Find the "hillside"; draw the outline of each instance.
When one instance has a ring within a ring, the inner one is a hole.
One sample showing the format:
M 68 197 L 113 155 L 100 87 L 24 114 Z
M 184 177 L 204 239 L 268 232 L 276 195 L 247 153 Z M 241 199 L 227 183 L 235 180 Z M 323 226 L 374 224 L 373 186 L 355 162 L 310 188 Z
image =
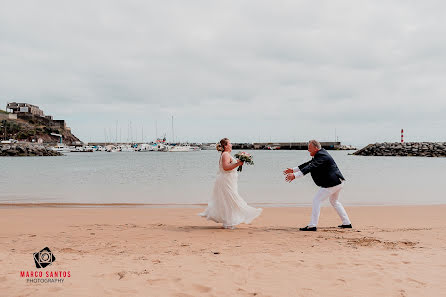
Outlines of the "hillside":
M 40 138 L 45 143 L 55 143 L 59 142 L 59 137 L 50 135 L 54 133 L 63 135 L 63 142 L 69 144 L 76 142 L 80 142 L 80 140 L 67 129 L 51 127 L 47 125 L 42 121 L 37 118 L 26 120 L 28 119 L 9 119 L 8 113 L 0 109 L 0 139 L 15 139 L 21 141 L 36 141 Z

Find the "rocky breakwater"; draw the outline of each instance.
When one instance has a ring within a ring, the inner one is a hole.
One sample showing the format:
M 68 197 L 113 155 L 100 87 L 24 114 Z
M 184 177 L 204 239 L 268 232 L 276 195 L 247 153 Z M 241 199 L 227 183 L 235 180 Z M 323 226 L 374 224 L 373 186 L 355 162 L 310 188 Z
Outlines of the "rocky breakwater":
M 409 156 L 432 157 L 446 157 L 446 142 L 409 142 L 405 143 L 379 143 L 371 144 L 353 153 L 353 155 L 372 156 Z
M 0 156 L 61 156 L 62 154 L 46 147 L 42 145 L 28 144 L 17 143 L 15 144 L 0 144 Z

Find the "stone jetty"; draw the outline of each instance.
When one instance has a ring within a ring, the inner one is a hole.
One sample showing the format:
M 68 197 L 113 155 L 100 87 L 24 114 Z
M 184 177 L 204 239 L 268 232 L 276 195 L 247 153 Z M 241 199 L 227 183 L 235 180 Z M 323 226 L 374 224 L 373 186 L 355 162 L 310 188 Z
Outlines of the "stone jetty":
M 353 155 L 372 156 L 409 156 L 432 157 L 446 157 L 446 142 L 409 142 L 405 143 L 379 143 L 371 144 L 353 153 Z
M 26 144 L 20 143 L 14 144 L 0 144 L 0 156 L 61 156 L 62 154 L 58 152 L 48 148 L 42 145 L 31 144 L 25 143 Z

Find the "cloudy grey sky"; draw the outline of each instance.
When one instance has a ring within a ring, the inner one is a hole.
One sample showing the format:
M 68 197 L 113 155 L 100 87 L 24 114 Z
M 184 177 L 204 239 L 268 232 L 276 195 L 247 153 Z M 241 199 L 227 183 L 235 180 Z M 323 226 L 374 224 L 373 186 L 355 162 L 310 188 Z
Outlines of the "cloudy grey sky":
M 314 138 L 324 141 L 333 141 L 336 133 L 342 143 L 358 145 L 381 141 L 399 141 L 400 128 L 404 128 L 407 141 L 446 141 L 446 32 L 445 3 L 441 1 L 157 1 L 42 1 L 2 1 L 0 12 L 0 108 L 4 109 L 8 100 L 35 104 L 58 119 L 66 119 L 74 134 L 84 141 L 101 141 L 113 134 L 127 141 L 130 124 L 134 139 L 154 140 L 156 122 L 159 136 L 164 133 L 171 137 L 170 118 L 174 116 L 175 138 L 184 141 L 216 141 L 225 136 L 237 142 L 271 141 L 304 141 Z

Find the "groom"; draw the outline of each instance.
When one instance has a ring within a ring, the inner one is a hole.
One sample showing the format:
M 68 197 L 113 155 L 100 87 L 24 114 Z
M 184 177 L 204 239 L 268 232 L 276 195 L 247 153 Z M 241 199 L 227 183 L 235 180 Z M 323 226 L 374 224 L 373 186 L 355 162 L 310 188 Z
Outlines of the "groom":
M 303 228 L 300 228 L 301 231 L 316 231 L 320 213 L 321 204 L 325 199 L 329 198 L 330 202 L 335 209 L 342 220 L 342 225 L 337 226 L 341 228 L 352 228 L 352 226 L 348 216 L 343 206 L 338 200 L 340 192 L 343 187 L 344 178 L 332 157 L 328 153 L 325 149 L 322 149 L 320 143 L 315 140 L 310 140 L 308 146 L 308 150 L 313 159 L 292 169 L 288 168 L 283 172 L 286 176 L 286 181 L 290 182 L 295 179 L 303 176 L 310 172 L 314 181 L 320 188 L 313 199 L 311 221 L 309 225 Z

